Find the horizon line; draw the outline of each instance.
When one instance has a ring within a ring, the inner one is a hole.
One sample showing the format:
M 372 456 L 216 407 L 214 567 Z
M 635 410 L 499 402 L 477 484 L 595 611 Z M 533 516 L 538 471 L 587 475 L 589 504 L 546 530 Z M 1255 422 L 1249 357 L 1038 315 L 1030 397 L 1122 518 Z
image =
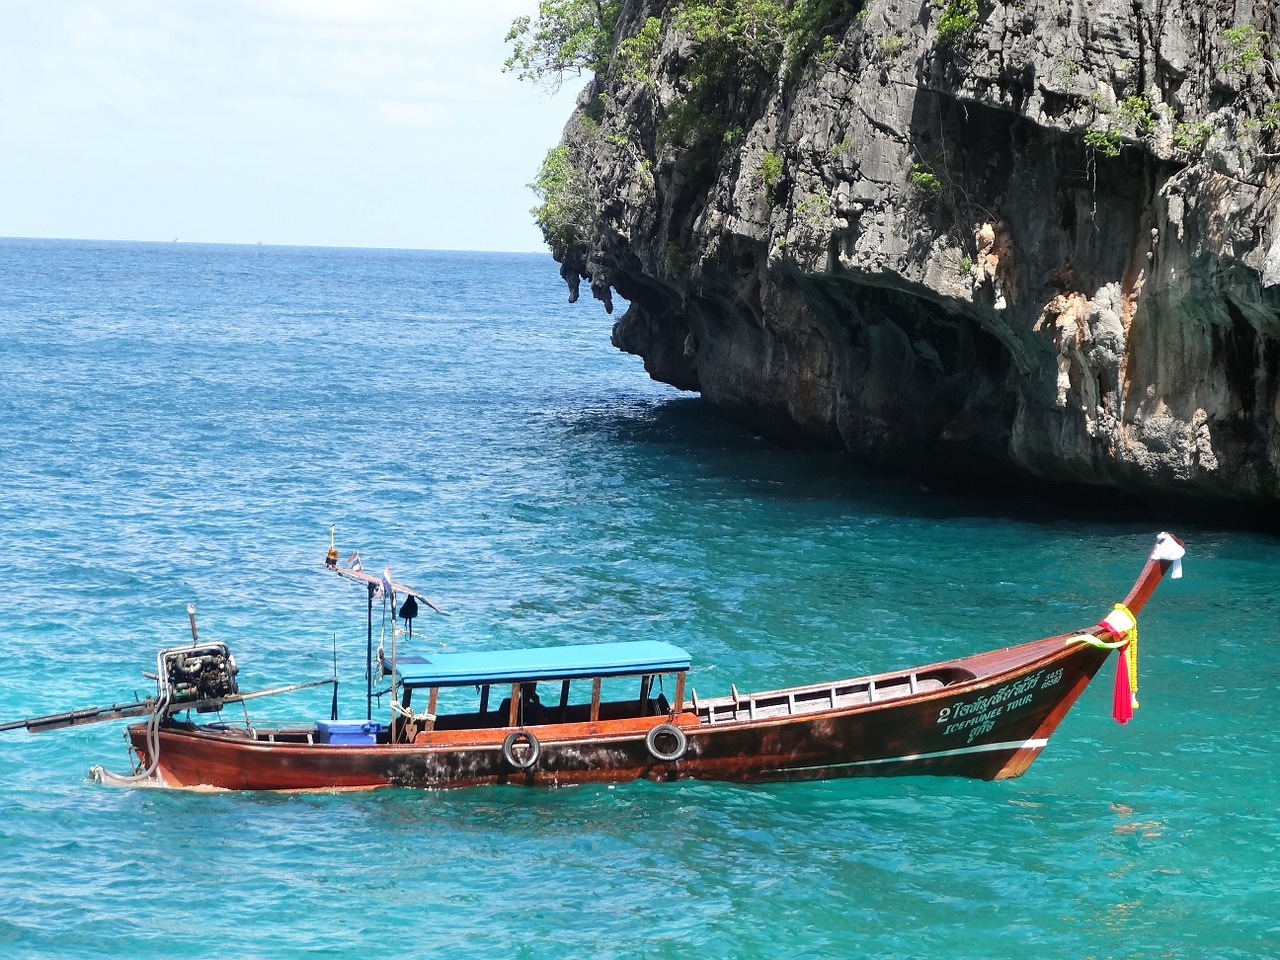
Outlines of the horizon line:
M 511 249 L 507 250 L 442 247 L 410 247 L 332 244 L 326 243 L 287 243 L 260 241 L 229 241 L 187 240 L 176 236 L 171 240 L 106 238 L 98 237 L 17 236 L 0 235 L 0 242 L 18 241 L 155 245 L 159 246 L 170 245 L 244 247 L 258 247 L 298 249 L 357 250 L 399 252 L 465 253 L 533 254 L 545 254 L 550 257 L 550 250 Z

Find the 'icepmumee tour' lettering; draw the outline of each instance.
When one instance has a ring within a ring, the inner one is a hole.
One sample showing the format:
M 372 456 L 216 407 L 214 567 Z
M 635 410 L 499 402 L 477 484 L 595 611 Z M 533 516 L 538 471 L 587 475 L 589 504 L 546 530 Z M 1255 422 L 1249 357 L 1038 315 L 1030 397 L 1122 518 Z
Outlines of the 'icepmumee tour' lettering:
M 1004 713 L 1027 706 L 1033 701 L 1035 692 L 1045 672 L 1038 671 L 1015 682 L 1006 684 L 990 694 L 968 701 L 962 701 L 940 710 L 937 723 L 947 723 L 943 732 L 944 736 L 968 730 L 967 741 L 992 731 L 996 719 Z M 1049 676 L 1054 684 L 1061 678 L 1061 670 Z M 1053 685 L 1046 680 L 1046 686 Z

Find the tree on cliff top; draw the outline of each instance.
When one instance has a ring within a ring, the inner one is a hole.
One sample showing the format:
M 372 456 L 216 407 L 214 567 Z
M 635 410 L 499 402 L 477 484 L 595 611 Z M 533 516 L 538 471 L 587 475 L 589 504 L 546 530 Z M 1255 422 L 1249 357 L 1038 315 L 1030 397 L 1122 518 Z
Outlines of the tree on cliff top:
M 584 69 L 600 74 L 607 69 L 610 61 L 620 4 L 619 0 L 540 0 L 537 17 L 522 16 L 515 19 L 505 39 L 514 46 L 512 54 L 504 63 L 504 72 L 516 72 L 520 80 L 530 80 L 557 91 L 567 74 L 580 75 Z
M 847 0 L 681 0 L 673 6 L 675 27 L 702 45 L 703 72 L 718 72 L 730 77 L 743 60 L 768 72 L 775 71 L 785 57 L 793 67 L 803 62 L 822 39 L 833 22 L 850 8 Z M 599 75 L 608 71 L 615 55 L 614 44 L 621 4 L 619 0 L 539 0 L 537 16 L 516 17 L 505 39 L 513 48 L 502 69 L 557 91 L 568 74 L 579 76 L 585 69 Z M 637 35 L 624 40 L 619 51 L 628 80 L 644 73 L 644 62 L 658 46 L 661 19 L 650 16 Z M 976 0 L 952 0 L 952 3 L 976 4 Z M 719 59 L 718 67 L 704 62 Z

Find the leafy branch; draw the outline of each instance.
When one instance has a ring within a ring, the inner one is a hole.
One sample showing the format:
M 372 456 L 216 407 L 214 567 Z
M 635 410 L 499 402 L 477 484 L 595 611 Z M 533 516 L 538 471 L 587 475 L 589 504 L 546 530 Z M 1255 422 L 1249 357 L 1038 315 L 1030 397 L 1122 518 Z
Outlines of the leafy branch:
M 566 145 L 558 145 L 547 152 L 535 181 L 528 185 L 543 203 L 530 211 L 543 234 L 545 241 L 556 259 L 563 262 L 572 249 L 584 244 L 589 228 L 592 210 L 587 198 L 585 178 L 573 163 Z
M 504 72 L 515 72 L 520 80 L 528 80 L 554 91 L 559 89 L 567 75 L 580 76 L 584 70 L 599 74 L 607 70 L 612 56 L 614 35 L 620 8 L 620 0 L 541 0 L 537 17 L 523 16 L 515 18 L 505 39 L 512 47 L 512 52 L 503 65 Z

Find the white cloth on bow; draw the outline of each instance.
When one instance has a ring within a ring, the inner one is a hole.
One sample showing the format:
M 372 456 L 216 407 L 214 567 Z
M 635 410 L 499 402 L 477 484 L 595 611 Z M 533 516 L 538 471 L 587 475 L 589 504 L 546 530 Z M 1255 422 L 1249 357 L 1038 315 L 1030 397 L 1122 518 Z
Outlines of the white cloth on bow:
M 1181 578 L 1183 574 L 1181 561 L 1185 554 L 1185 549 L 1169 532 L 1160 532 L 1156 538 L 1155 545 L 1151 555 L 1151 559 L 1163 561 L 1171 561 L 1170 576 L 1173 579 Z

